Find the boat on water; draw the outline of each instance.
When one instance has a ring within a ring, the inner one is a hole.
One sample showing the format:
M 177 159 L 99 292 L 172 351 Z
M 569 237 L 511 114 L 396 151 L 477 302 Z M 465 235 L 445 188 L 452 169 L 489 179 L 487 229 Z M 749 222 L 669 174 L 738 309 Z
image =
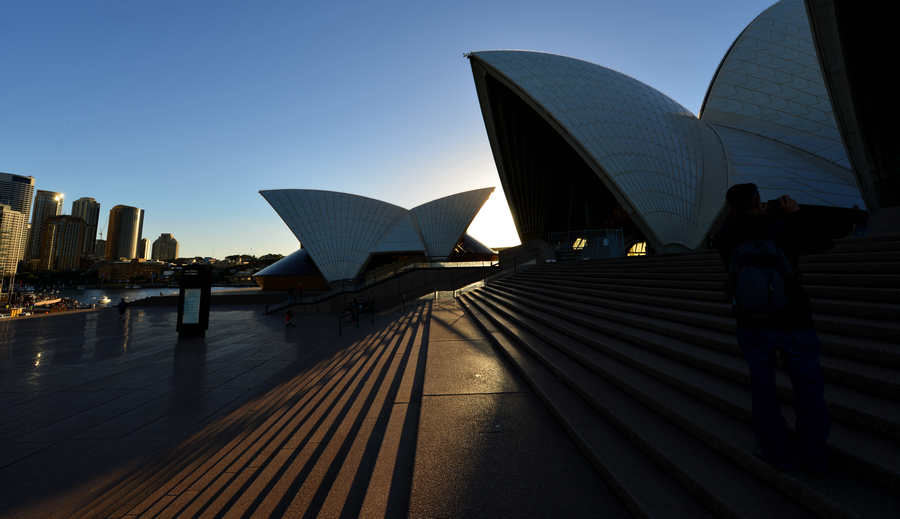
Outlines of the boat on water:
M 97 299 L 97 303 L 100 304 L 107 304 L 111 303 L 111 299 L 107 296 L 105 295 Z

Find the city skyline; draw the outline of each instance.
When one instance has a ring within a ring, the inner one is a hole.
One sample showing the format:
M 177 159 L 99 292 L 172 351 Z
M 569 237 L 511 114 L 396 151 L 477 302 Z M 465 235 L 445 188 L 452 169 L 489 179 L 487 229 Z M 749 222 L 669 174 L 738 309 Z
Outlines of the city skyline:
M 68 200 L 92 196 L 105 207 L 128 205 L 147 209 L 146 237 L 172 231 L 184 244 L 182 255 L 223 257 L 232 254 L 291 253 L 298 244 L 256 192 L 276 188 L 327 189 L 392 200 L 409 208 L 441 195 L 499 183 L 464 53 L 483 49 L 523 48 L 576 56 L 623 72 L 652 85 L 696 113 L 713 71 L 740 30 L 770 3 L 751 1 L 723 9 L 719 3 L 695 1 L 673 5 L 663 2 L 572 2 L 562 6 L 533 2 L 484 5 L 449 4 L 423 10 L 394 2 L 372 7 L 290 4 L 261 10 L 209 4 L 163 5 L 59 4 L 50 10 L 16 5 L 0 23 L 11 43 L 0 51 L 10 76 L 28 80 L 9 85 L 0 106 L 8 121 L 0 135 L 7 147 L 0 170 L 36 178 L 36 189 L 63 192 Z M 491 246 L 512 245 L 515 238 L 502 190 L 496 191 L 469 233 Z M 101 214 L 98 228 L 107 228 L 106 215 Z M 51 30 L 57 38 L 34 38 Z

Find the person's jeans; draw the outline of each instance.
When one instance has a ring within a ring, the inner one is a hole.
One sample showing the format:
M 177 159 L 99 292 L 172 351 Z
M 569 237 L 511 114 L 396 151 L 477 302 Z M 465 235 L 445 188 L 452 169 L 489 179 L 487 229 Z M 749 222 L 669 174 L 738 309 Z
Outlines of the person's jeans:
M 790 465 L 794 453 L 799 454 L 801 461 L 816 468 L 824 468 L 827 463 L 827 451 L 826 444 L 830 427 L 827 406 L 824 397 L 824 382 L 819 361 L 820 345 L 818 338 L 812 329 L 787 331 L 743 328 L 739 327 L 737 333 L 738 342 L 749 365 L 751 379 L 753 424 L 756 438 L 764 459 L 777 466 Z M 790 445 L 788 432 L 777 395 L 775 379 L 776 353 L 781 351 L 793 387 L 796 416 L 796 445 Z

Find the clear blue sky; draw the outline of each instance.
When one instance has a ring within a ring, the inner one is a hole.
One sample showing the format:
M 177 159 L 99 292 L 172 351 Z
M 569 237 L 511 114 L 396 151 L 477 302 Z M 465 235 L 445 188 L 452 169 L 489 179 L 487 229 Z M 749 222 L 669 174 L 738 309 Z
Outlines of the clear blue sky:
M 314 188 L 353 192 L 410 207 L 440 196 L 499 183 L 464 51 L 511 48 L 546 51 L 580 58 L 624 72 L 659 89 L 696 113 L 715 68 L 738 33 L 772 1 L 735 2 L 646 0 L 502 2 L 156 2 L 5 2 L 0 5 L 0 170 L 35 176 L 37 188 L 65 192 L 67 214 L 76 198 L 91 195 L 101 203 L 101 227 L 104 231 L 109 208 L 120 203 L 146 209 L 144 236 L 152 238 L 171 231 L 181 243 L 181 255 L 223 256 L 234 253 L 290 253 L 298 242 L 257 191 L 272 188 Z M 491 246 L 513 242 L 508 214 L 495 208 L 471 230 Z

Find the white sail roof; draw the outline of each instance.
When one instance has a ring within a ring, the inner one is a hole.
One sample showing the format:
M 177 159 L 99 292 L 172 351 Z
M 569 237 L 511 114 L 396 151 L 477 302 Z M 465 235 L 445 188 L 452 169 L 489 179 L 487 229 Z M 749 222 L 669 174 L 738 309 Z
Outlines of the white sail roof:
M 704 176 L 704 163 L 724 163 L 721 148 L 710 150 L 709 144 L 716 136 L 687 109 L 655 89 L 629 76 L 595 64 L 559 55 L 524 51 L 486 51 L 470 53 L 470 59 L 485 64 L 492 73 L 509 84 L 580 150 L 597 174 L 626 207 L 632 208 L 636 224 L 659 245 L 676 244 L 694 248 L 703 238 L 703 229 L 713 221 L 722 201 L 701 197 L 711 184 L 715 190 L 724 190 L 724 177 Z
M 706 122 L 742 130 L 784 143 L 830 161 L 847 169 L 851 168 L 833 112 L 831 103 L 818 60 L 806 11 L 802 0 L 781 0 L 767 9 L 748 25 L 735 41 L 723 59 L 707 93 L 700 119 Z
M 491 187 L 464 192 L 437 199 L 414 208 L 409 211 L 414 217 L 422 233 L 428 255 L 434 257 L 445 257 L 449 255 L 495 188 Z
M 406 209 L 378 200 L 350 194 L 327 191 L 291 189 L 261 191 L 261 193 L 282 218 L 309 254 L 327 280 L 349 279 L 355 277 L 382 235 L 396 219 L 406 214 Z
M 372 252 L 425 252 L 425 246 L 417 229 L 413 217 L 409 212 L 400 216 L 397 219 L 379 240 Z
M 421 205 L 411 211 L 389 203 L 357 195 L 329 191 L 298 189 L 264 190 L 260 192 L 288 226 L 328 282 L 355 278 L 373 253 L 396 252 L 423 252 L 430 256 L 448 256 L 494 188 L 485 188 L 449 196 Z

